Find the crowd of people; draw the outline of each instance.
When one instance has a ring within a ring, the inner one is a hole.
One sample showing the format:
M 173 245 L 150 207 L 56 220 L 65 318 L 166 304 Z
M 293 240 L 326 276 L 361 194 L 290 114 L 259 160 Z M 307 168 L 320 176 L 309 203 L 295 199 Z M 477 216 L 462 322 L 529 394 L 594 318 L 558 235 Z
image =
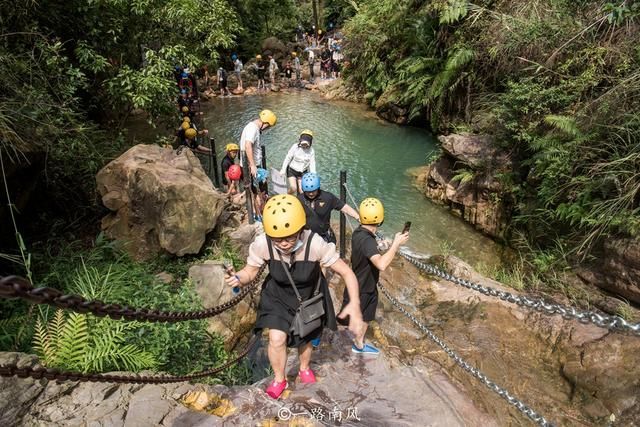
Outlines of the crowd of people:
M 399 249 L 409 238 L 408 231 L 395 234 L 393 241 L 379 242 L 377 230 L 384 222 L 384 206 L 378 198 L 365 198 L 357 210 L 321 187 L 321 178 L 317 170 L 313 130 L 303 129 L 284 157 L 279 173 L 287 179 L 287 193 L 268 196 L 267 171 L 262 168 L 264 133 L 279 121 L 273 111 L 264 109 L 244 127 L 238 143 L 227 143 L 221 165 L 223 189 L 229 196 L 244 191 L 249 192 L 256 221 L 262 221 L 264 234 L 259 234 L 251 244 L 245 266 L 236 273 L 232 268 L 227 270 L 226 283 L 235 289 L 253 282 L 263 265 L 268 265 L 269 273 L 262 287 L 255 329 L 256 333 L 268 328 L 268 357 L 275 376 L 264 391 L 277 400 L 288 386 L 286 374 L 287 347 L 298 348 L 299 365 L 298 380 L 305 384 L 316 383 L 316 378 L 310 364 L 313 348 L 320 346 L 323 329 L 337 330 L 338 324 L 347 325 L 353 339 L 351 350 L 354 354 L 376 356 L 381 351 L 364 339 L 369 323 L 374 320 L 378 301 L 377 285 L 380 273 L 388 267 Z M 196 152 L 209 153 L 210 149 L 197 141 L 208 135 L 207 129 L 198 129 L 195 122 L 201 113 L 199 109 L 197 81 L 186 66 L 174 69 L 179 93 L 177 104 L 182 121 L 175 135 L 181 149 L 187 148 Z M 341 258 L 336 248 L 337 239 L 331 227 L 332 211 L 339 211 L 358 221 L 360 225 L 352 232 L 351 265 Z M 329 270 L 340 275 L 345 285 L 341 308 L 336 315 L 329 291 L 327 276 Z M 266 72 L 271 83 L 275 81 L 278 67 L 272 56 L 265 60 L 257 55 L 258 86 L 264 86 Z M 334 40 L 329 38 L 320 55 L 322 78 L 328 78 L 335 71 L 327 53 Z M 300 79 L 300 61 L 296 52 L 292 52 L 293 65 L 286 63 L 285 77 Z M 226 71 L 221 68 L 216 75 L 222 95 L 228 92 Z M 234 66 L 239 88 L 242 84 L 243 63 L 235 55 Z M 243 170 L 249 173 L 245 180 Z M 313 39 L 316 44 L 323 40 Z
M 284 56 L 278 55 L 280 64 L 270 51 L 254 55 L 256 59 L 245 68 L 244 64 L 237 54 L 232 54 L 233 74 L 237 83 L 235 92 L 240 93 L 246 88 L 244 83 L 247 78 L 247 72 L 252 73 L 256 79 L 256 86 L 258 90 L 266 90 L 276 84 L 288 86 L 300 86 L 303 75 L 303 61 L 306 60 L 308 68 L 308 80 L 314 82 L 316 75 L 316 68 L 319 68 L 320 79 L 334 79 L 340 77 L 344 59 L 342 52 L 342 41 L 333 34 L 325 34 L 319 29 L 316 34 L 302 33 L 298 38 L 297 49 Z M 227 96 L 232 94 L 228 86 L 230 72 L 221 65 L 217 70 L 216 79 L 218 89 L 220 96 Z M 205 85 L 209 87 L 211 80 L 207 66 L 204 70 Z

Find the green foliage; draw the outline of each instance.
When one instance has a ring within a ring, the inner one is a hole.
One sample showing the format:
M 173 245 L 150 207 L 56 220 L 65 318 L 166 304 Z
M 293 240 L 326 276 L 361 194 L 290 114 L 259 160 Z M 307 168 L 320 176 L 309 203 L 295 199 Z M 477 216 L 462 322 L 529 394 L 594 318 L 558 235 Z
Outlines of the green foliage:
M 128 322 L 95 317 L 91 315 L 70 315 L 59 320 L 57 313 L 51 319 L 46 311 L 39 316 L 33 340 L 35 349 L 44 357 L 52 353 L 57 356 L 49 358 L 49 365 L 69 368 L 73 366 L 84 371 L 99 372 L 117 369 L 135 371 L 149 368 L 174 374 L 185 374 L 215 367 L 230 357 L 221 338 L 208 333 L 206 320 L 171 323 Z M 106 240 L 100 234 L 93 249 L 85 250 L 77 242 L 60 248 L 45 258 L 37 257 L 36 277 L 42 277 L 37 284 L 61 289 L 65 292 L 78 294 L 88 299 L 98 299 L 110 303 L 168 311 L 194 311 L 202 308 L 201 301 L 190 281 L 186 279 L 188 267 L 199 259 L 194 257 L 189 259 L 163 257 L 148 263 L 135 263 L 113 243 Z M 82 322 L 86 322 L 87 338 L 76 343 L 85 351 L 85 357 L 78 361 L 67 355 L 75 353 L 74 348 L 61 354 L 54 342 L 66 326 L 81 329 Z M 228 369 L 210 382 L 245 383 L 251 376 L 246 365 L 241 364 Z M 239 263 L 239 256 L 224 242 L 208 251 L 204 259 L 219 259 L 223 257 Z M 161 271 L 167 271 L 177 276 L 175 286 L 158 282 L 154 275 Z M 8 336 L 9 343 L 15 337 Z
M 474 171 L 467 169 L 461 169 L 451 178 L 451 182 L 459 182 L 460 184 L 464 184 L 470 182 L 474 179 L 475 176 Z
M 125 344 L 126 337 L 125 332 L 133 327 L 129 324 L 108 319 L 97 319 L 93 316 L 74 313 L 65 316 L 63 310 L 57 310 L 52 319 L 45 325 L 45 320 L 39 317 L 36 323 L 33 347 L 40 357 L 45 366 L 81 372 L 100 372 L 116 370 L 137 371 L 155 366 L 154 356 L 132 344 Z
M 516 161 L 516 169 L 500 182 L 515 201 L 515 229 L 523 230 L 534 247 L 531 252 L 532 269 L 546 272 L 548 264 L 558 265 L 538 253 L 548 251 L 557 255 L 557 238 L 567 246 L 566 251 L 584 260 L 603 237 L 609 235 L 640 236 L 640 175 L 638 171 L 640 124 L 640 53 L 638 49 L 640 5 L 636 2 L 614 2 L 541 0 L 532 3 L 449 0 L 426 2 L 381 0 L 360 2 L 357 12 L 344 28 L 348 36 L 347 55 L 352 63 L 345 74 L 350 84 L 371 95 L 372 106 L 392 101 L 409 108 L 411 118 L 427 118 L 434 131 L 451 131 L 453 126 L 496 136 L 501 148 Z M 466 170 L 454 180 L 472 179 Z

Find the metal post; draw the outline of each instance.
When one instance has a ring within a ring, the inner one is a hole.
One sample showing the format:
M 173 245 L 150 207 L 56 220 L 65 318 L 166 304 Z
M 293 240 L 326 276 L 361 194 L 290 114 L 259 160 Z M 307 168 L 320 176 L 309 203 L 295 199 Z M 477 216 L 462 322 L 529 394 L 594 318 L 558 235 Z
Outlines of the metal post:
M 248 216 L 248 220 L 249 224 L 254 224 L 253 201 L 251 189 L 251 175 L 249 169 L 249 165 L 246 154 L 245 152 L 242 152 L 243 176 L 245 191 L 246 204 Z
M 342 211 L 340 214 L 340 246 L 339 253 L 341 258 L 345 258 L 346 248 L 346 216 Z M 345 189 L 346 181 L 346 171 L 340 171 L 340 200 L 344 203 L 346 203 L 346 187 Z
M 210 150 L 211 148 L 210 156 L 210 160 L 212 164 L 210 167 L 210 171 L 212 167 L 213 168 L 214 176 L 214 182 L 216 187 L 220 189 L 220 183 L 218 167 L 217 163 L 217 159 L 215 143 L 215 140 L 212 136 L 210 139 Z
M 266 150 L 265 146 L 261 146 L 262 156 L 261 167 L 266 170 L 267 169 L 266 164 Z

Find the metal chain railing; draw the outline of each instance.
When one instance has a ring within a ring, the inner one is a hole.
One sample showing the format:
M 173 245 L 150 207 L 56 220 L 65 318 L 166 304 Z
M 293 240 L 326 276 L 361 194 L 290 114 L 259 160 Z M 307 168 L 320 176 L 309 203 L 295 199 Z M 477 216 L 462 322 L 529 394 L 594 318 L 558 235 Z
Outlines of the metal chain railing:
M 266 267 L 266 263 L 260 269 L 255 279 L 241 289 L 240 293 L 224 303 L 208 309 L 190 312 L 178 312 L 162 311 L 144 308 L 135 308 L 113 304 L 109 304 L 94 300 L 88 300 L 78 295 L 65 295 L 60 290 L 46 287 L 34 288 L 30 282 L 23 278 L 16 276 L 9 276 L 0 278 L 0 298 L 19 298 L 37 304 L 47 304 L 59 308 L 71 310 L 80 313 L 85 313 L 89 312 L 100 317 L 108 316 L 115 319 L 135 320 L 153 322 L 176 322 L 203 319 L 215 316 L 235 306 L 257 287 L 262 279 L 262 275 Z
M 459 366 L 482 382 L 487 387 L 496 393 L 510 404 L 537 424 L 543 427 L 551 427 L 555 425 L 548 421 L 544 417 L 506 390 L 491 380 L 479 370 L 469 364 L 450 348 L 441 340 L 426 326 L 400 304 L 388 291 L 381 283 L 378 283 L 378 287 L 394 306 L 408 318 L 435 343 Z
M 254 335 L 240 354 L 228 361 L 217 367 L 192 374 L 179 376 L 164 375 L 154 376 L 132 375 L 87 374 L 78 372 L 62 371 L 55 369 L 40 367 L 24 367 L 20 368 L 14 365 L 4 366 L 0 366 L 0 376 L 5 377 L 9 377 L 16 376 L 20 378 L 25 378 L 30 377 L 36 379 L 42 379 L 62 381 L 98 382 L 121 383 L 152 384 L 157 384 L 183 382 L 214 375 L 237 363 L 248 354 L 257 341 L 258 336 Z
M 460 286 L 470 289 L 488 296 L 495 297 L 547 315 L 560 315 L 566 319 L 575 319 L 583 323 L 591 323 L 603 328 L 607 328 L 612 330 L 627 331 L 633 334 L 640 336 L 640 323 L 631 323 L 618 316 L 606 315 L 553 303 L 549 303 L 541 299 L 535 299 L 485 286 L 463 279 L 454 276 L 409 254 L 407 250 L 401 250 L 399 254 L 419 269 L 429 274 L 437 276 Z

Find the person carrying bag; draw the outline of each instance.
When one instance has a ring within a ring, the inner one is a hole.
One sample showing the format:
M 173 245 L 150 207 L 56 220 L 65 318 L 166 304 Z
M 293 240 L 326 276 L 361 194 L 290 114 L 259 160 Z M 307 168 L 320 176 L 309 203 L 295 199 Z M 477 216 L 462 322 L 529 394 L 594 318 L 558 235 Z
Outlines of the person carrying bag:
M 337 323 L 326 279 L 322 272 L 322 268 L 330 268 L 343 278 L 347 291 L 352 299 L 337 317 L 349 320 L 349 330 L 357 337 L 361 336 L 364 325 L 359 303 L 358 283 L 355 275 L 346 263 L 340 258 L 334 243 L 328 243 L 315 233 L 306 229 L 306 215 L 301 202 L 293 195 L 275 195 L 267 200 L 263 213 L 263 225 L 265 234 L 258 235 L 250 246 L 246 266 L 236 273 L 228 271 L 224 281 L 231 287 L 243 286 L 252 282 L 263 265 L 268 264 L 269 273 L 262 287 L 256 322 L 254 329 L 259 334 L 265 327 L 269 329 L 268 357 L 274 373 L 274 379 L 264 391 L 271 397 L 277 400 L 288 386 L 286 378 L 287 347 L 297 347 L 300 361 L 299 381 L 304 384 L 316 382 L 315 375 L 309 366 L 312 352 L 311 340 L 320 336 L 324 327 L 337 330 Z

